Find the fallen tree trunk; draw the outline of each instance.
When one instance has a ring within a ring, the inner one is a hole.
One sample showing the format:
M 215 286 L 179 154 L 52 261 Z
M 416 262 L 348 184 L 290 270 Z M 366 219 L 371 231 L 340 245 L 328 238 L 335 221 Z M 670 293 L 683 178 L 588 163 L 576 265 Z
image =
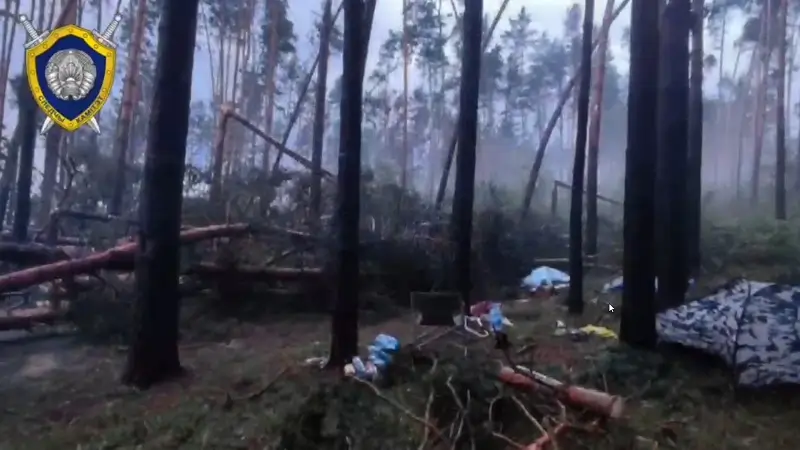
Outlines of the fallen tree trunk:
M 211 263 L 201 263 L 192 266 L 183 273 L 188 275 L 209 276 L 229 276 L 245 278 L 252 278 L 262 281 L 298 281 L 318 279 L 322 274 L 322 270 L 318 268 L 295 268 L 263 267 L 243 265 L 238 265 L 227 267 L 218 265 Z
M 48 246 L 43 244 L 33 243 L 24 243 L 0 242 L 0 261 L 13 263 L 25 266 L 45 264 L 63 260 L 70 259 L 69 255 L 61 248 Z
M 66 261 L 62 261 L 26 269 L 0 276 L 0 292 L 4 292 L 21 289 L 52 280 L 92 272 L 121 263 L 127 265 L 132 264 L 138 243 L 132 242 L 81 258 Z M 251 232 L 251 227 L 247 224 L 231 224 L 227 225 L 216 225 L 188 230 L 181 233 L 180 238 L 181 244 L 188 244 L 221 237 L 226 237 Z
M 45 312 L 41 312 L 31 315 L 0 316 L 0 332 L 5 331 L 25 329 L 29 329 L 38 324 L 52 325 L 64 319 L 65 313 L 57 311 L 47 311 Z

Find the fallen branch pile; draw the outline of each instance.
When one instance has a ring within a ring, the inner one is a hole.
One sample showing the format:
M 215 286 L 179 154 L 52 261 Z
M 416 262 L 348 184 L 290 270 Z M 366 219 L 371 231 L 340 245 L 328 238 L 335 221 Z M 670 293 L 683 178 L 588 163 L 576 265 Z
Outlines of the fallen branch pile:
M 590 389 L 568 386 L 549 378 L 537 382 L 535 372 L 525 374 L 505 368 L 497 359 L 498 355 L 484 348 L 470 348 L 468 358 L 461 349 L 432 352 L 413 349 L 408 346 L 397 355 L 387 374 L 375 383 L 352 378 L 345 382 L 322 384 L 284 422 L 279 448 L 315 449 L 332 447 L 334 437 L 322 424 L 337 423 L 336 432 L 355 448 L 366 439 L 381 443 L 385 448 L 450 449 L 487 449 L 552 450 L 578 444 L 591 449 L 606 433 L 603 425 L 621 415 L 623 405 L 618 397 Z

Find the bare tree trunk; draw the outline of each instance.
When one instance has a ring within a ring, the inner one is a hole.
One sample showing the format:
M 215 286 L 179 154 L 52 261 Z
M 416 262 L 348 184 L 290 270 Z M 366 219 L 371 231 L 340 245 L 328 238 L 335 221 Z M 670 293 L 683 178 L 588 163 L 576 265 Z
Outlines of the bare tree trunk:
M 556 126 L 564 108 L 571 97 L 572 90 L 577 85 L 580 78 L 580 72 L 576 72 L 573 76 L 567 83 L 551 116 L 545 127 L 536 150 L 534 161 L 530 171 L 528 181 L 525 188 L 524 197 L 520 210 L 520 220 L 524 220 L 527 216 L 543 162 L 548 142 Z M 607 35 L 611 24 L 628 4 L 631 0 L 623 0 L 620 5 L 616 8 L 608 27 L 600 30 L 600 35 Z M 595 49 L 599 43 L 599 36 L 592 45 Z
M 703 0 L 692 0 L 693 17 L 692 30 L 692 49 L 690 67 L 690 74 L 688 148 L 689 155 L 688 160 L 687 207 L 686 221 L 687 227 L 687 246 L 689 269 L 695 272 L 700 266 L 700 247 L 702 179 L 703 141 L 703 16 Z
M 340 136 L 336 223 L 338 235 L 338 246 L 336 254 L 337 281 L 336 298 L 332 316 L 331 346 L 327 367 L 338 370 L 351 360 L 358 351 L 359 237 L 362 102 L 365 35 L 364 16 L 364 3 L 360 0 L 344 0 L 344 38 L 342 87 L 343 91 L 340 109 Z
M 788 0 L 782 0 L 780 4 L 779 17 L 779 34 L 778 49 L 779 53 L 776 110 L 776 166 L 775 199 L 775 216 L 777 220 L 785 220 L 787 216 L 786 193 L 786 158 L 785 99 L 785 86 L 787 51 L 787 30 Z
M 125 190 L 126 186 L 128 155 L 128 147 L 135 106 L 134 102 L 137 80 L 139 76 L 140 57 L 143 45 L 144 34 L 147 11 L 147 0 L 137 0 L 137 9 L 133 27 L 133 35 L 129 46 L 127 66 L 119 115 L 116 128 L 113 153 L 116 158 L 116 176 L 111 200 L 109 206 L 109 214 L 114 215 L 120 215 L 122 211 Z
M 567 300 L 569 314 L 582 314 L 584 308 L 583 293 L 583 219 L 584 174 L 586 158 L 587 134 L 591 82 L 592 38 L 594 10 L 594 0 L 585 0 L 580 75 L 580 84 L 578 96 L 578 116 L 571 188 L 570 223 L 570 242 L 569 259 L 570 281 L 569 296 Z
M 332 0 L 326 0 L 325 3 L 320 36 L 319 59 L 317 70 L 317 82 L 315 96 L 315 109 L 312 136 L 312 173 L 310 195 L 310 215 L 314 225 L 318 226 L 322 208 L 322 162 L 324 139 L 327 86 L 327 78 L 330 44 L 330 34 L 333 27 L 332 6 Z
M 591 113 L 591 119 L 589 127 L 588 156 L 586 176 L 586 208 L 587 212 L 586 225 L 586 247 L 585 251 L 587 255 L 596 255 L 598 250 L 598 184 L 599 144 L 601 131 L 603 103 L 603 92 L 605 80 L 608 40 L 607 33 L 598 35 L 598 49 L 596 59 L 596 77 L 594 81 L 594 104 Z M 614 0 L 607 0 L 606 7 L 604 13 L 602 29 L 609 29 L 614 9 Z
M 766 114 L 767 92 L 769 76 L 769 64 L 771 57 L 771 30 L 770 23 L 772 16 L 771 7 L 771 2 L 766 2 L 764 15 L 759 43 L 761 57 L 760 72 L 755 111 L 755 123 L 753 160 L 750 195 L 750 201 L 751 207 L 755 207 L 758 202 L 760 186 L 760 181 L 761 163 L 764 140 L 764 134 L 766 127 Z
M 466 314 L 469 314 L 473 285 L 472 260 L 472 228 L 474 197 L 478 120 L 480 71 L 482 57 L 481 40 L 483 0 L 466 0 L 462 23 L 463 42 L 461 60 L 461 85 L 459 91 L 458 152 L 453 203 L 453 213 L 451 217 L 451 234 L 455 249 L 454 273 L 456 280 L 456 289 L 461 296 Z

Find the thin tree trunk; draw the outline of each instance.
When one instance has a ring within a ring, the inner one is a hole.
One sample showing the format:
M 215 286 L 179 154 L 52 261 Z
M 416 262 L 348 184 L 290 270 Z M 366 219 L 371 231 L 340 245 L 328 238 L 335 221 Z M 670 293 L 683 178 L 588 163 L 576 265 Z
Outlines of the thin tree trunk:
M 594 104 L 591 114 L 591 119 L 589 127 L 588 146 L 588 164 L 586 174 L 586 207 L 587 211 L 586 228 L 586 254 L 591 255 L 597 254 L 598 248 L 598 185 L 599 145 L 602 121 L 603 99 L 603 94 L 605 79 L 608 41 L 607 33 L 601 33 L 598 37 L 598 43 L 596 75 L 594 82 Z M 614 0 L 607 0 L 606 7 L 604 13 L 602 29 L 609 29 L 614 9 Z
M 446 157 L 444 163 L 435 201 L 435 209 L 439 212 L 443 203 L 446 192 L 450 172 L 455 155 L 458 135 L 458 124 L 455 125 L 446 153 Z M 485 54 L 491 41 L 493 35 L 505 10 L 509 4 L 509 0 L 503 0 L 499 10 L 487 31 L 481 47 L 481 55 Z
M 786 193 L 786 157 L 785 100 L 785 86 L 787 51 L 787 32 L 788 0 L 782 0 L 780 4 L 779 17 L 779 37 L 778 48 L 779 52 L 776 109 L 776 166 L 775 199 L 775 216 L 777 220 L 785 220 L 787 216 Z
M 570 287 L 567 301 L 569 314 L 582 314 L 584 306 L 583 299 L 583 211 L 584 179 L 587 139 L 587 128 L 589 116 L 589 107 L 591 80 L 592 38 L 594 11 L 594 0 L 585 0 L 582 40 L 582 54 L 580 84 L 578 96 L 578 112 L 576 138 L 571 188 L 570 223 L 570 248 L 569 253 Z
M 766 2 L 765 10 L 761 30 L 761 35 L 758 46 L 761 50 L 761 62 L 759 66 L 760 71 L 755 110 L 755 123 L 753 161 L 750 194 L 750 204 L 751 208 L 757 206 L 759 196 L 760 182 L 761 163 L 764 140 L 764 134 L 766 127 L 766 114 L 767 92 L 769 76 L 769 64 L 771 57 L 771 30 L 770 23 L 772 15 L 770 8 L 771 2 Z
M 571 97 L 572 90 L 577 85 L 580 78 L 580 72 L 576 72 L 568 81 L 562 92 L 554 110 L 543 132 L 536 150 L 534 160 L 525 189 L 523 201 L 520 210 L 520 220 L 524 220 L 527 216 L 543 162 L 548 142 L 556 126 L 564 108 Z M 600 30 L 600 35 L 607 35 L 611 24 L 628 4 L 631 0 L 623 0 L 614 12 L 612 19 L 609 23 L 609 27 Z M 592 45 L 595 49 L 599 43 L 599 36 Z
M 129 45 L 127 67 L 123 88 L 122 99 L 116 128 L 113 153 L 116 158 L 115 181 L 112 196 L 109 207 L 109 214 L 114 215 L 120 215 L 122 211 L 127 176 L 128 146 L 133 120 L 133 115 L 135 104 L 134 100 L 136 89 L 137 80 L 139 76 L 140 57 L 142 49 L 147 11 L 147 0 L 137 0 L 137 9 L 133 27 L 134 32 Z
M 324 7 L 322 26 L 320 34 L 319 63 L 317 69 L 317 82 L 315 96 L 315 109 L 312 136 L 312 173 L 310 195 L 310 213 L 313 223 L 318 226 L 322 208 L 322 161 L 324 141 L 326 99 L 327 91 L 327 78 L 330 44 L 330 32 L 333 27 L 332 6 L 332 0 L 326 0 Z

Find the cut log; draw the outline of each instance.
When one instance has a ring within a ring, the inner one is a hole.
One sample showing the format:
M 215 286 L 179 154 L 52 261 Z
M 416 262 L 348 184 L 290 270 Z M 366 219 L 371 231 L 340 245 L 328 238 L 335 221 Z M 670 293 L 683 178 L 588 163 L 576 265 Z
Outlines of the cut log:
M 30 268 L 0 276 L 0 292 L 22 289 L 41 283 L 53 280 L 96 271 L 121 263 L 129 266 L 132 262 L 138 245 L 136 242 L 132 242 L 81 258 L 53 263 Z M 192 229 L 182 232 L 180 236 L 181 244 L 188 244 L 221 237 L 227 237 L 250 232 L 252 228 L 247 224 L 224 224 Z

